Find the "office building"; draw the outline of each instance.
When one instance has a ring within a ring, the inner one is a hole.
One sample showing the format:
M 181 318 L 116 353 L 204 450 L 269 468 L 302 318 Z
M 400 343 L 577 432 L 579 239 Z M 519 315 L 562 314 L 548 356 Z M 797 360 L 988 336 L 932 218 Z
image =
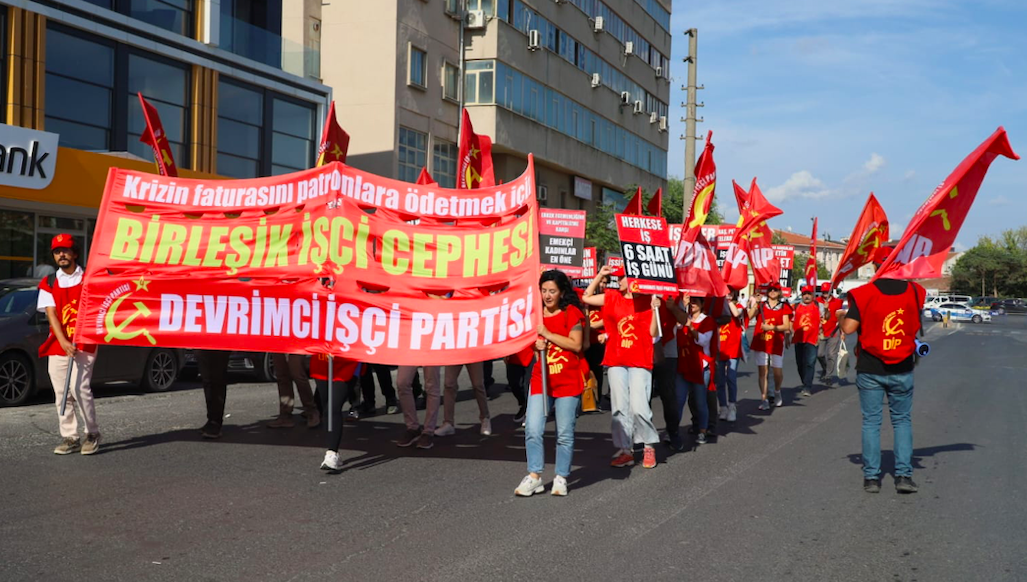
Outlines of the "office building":
M 491 137 L 497 180 L 511 180 L 523 171 L 528 152 L 535 154 L 539 195 L 548 206 L 588 209 L 601 200 L 624 207 L 623 189 L 636 184 L 650 191 L 665 184 L 667 174 L 670 31 L 670 0 L 466 0 L 466 6 L 459 0 L 379 0 L 373 9 L 362 3 L 333 3 L 323 7 L 324 31 L 322 70 L 325 82 L 334 88 L 339 121 L 351 136 L 349 163 L 359 168 L 413 182 L 424 165 L 443 187 L 455 184 L 458 131 L 461 105 L 468 109 L 476 132 Z
M 155 172 L 151 149 L 138 141 L 145 125 L 136 93 L 141 92 L 158 110 L 182 176 L 255 177 L 311 168 L 331 90 L 319 81 L 320 2 L 307 0 L 55 0 L 47 2 L 0 0 L 0 19 L 3 114 L 0 136 L 7 162 L 0 174 L 0 277 L 37 276 L 52 270 L 48 241 L 57 231 L 76 234 L 87 253 L 108 169 L 113 166 Z

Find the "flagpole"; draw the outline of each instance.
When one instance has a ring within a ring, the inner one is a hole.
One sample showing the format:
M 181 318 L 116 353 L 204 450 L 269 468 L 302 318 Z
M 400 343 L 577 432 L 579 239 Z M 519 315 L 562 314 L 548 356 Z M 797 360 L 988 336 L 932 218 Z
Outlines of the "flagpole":
M 463 90 L 464 82 L 465 54 L 465 26 L 467 15 L 466 4 L 468 0 L 460 0 L 460 15 L 458 47 L 459 54 L 458 59 L 458 67 L 459 73 L 457 90 L 459 106 L 457 134 L 458 143 L 463 130 L 463 113 L 465 102 L 465 98 Z

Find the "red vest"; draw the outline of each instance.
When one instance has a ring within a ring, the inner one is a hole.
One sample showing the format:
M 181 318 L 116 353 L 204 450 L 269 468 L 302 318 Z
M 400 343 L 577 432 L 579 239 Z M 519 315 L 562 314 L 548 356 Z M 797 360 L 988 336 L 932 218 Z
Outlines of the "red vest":
M 801 343 L 814 344 L 818 344 L 820 325 L 820 308 L 816 302 L 812 302 L 809 304 L 801 303 L 795 307 L 795 311 L 793 323 L 793 343 L 797 344 Z
M 887 364 L 896 364 L 904 361 L 914 354 L 915 346 L 915 336 L 920 328 L 920 311 L 925 292 L 920 285 L 910 282 L 902 295 L 885 295 L 872 282 L 849 291 L 850 300 L 855 302 L 858 309 L 860 319 L 859 332 L 859 347 Z
M 686 381 L 694 383 L 703 383 L 703 369 L 708 367 L 713 360 L 693 338 L 689 332 L 690 329 L 696 329 L 700 333 L 711 333 L 711 344 L 715 341 L 712 333 L 717 329 L 712 317 L 706 316 L 701 322 L 693 323 L 679 329 L 677 333 L 678 359 L 678 372 Z
M 844 302 L 839 298 L 831 298 L 827 303 L 827 315 L 822 324 L 824 336 L 829 337 L 834 334 L 838 324 L 836 312 L 842 308 Z
M 68 339 L 73 341 L 76 327 L 79 302 L 82 286 L 81 282 L 76 286 L 64 288 L 60 287 L 55 277 L 52 287 L 49 283 L 48 278 L 43 278 L 39 285 L 39 289 L 47 291 L 53 296 L 56 306 L 57 317 L 61 322 L 65 334 Z M 55 356 L 66 356 L 51 328 L 48 336 L 41 345 L 38 352 L 40 357 Z M 91 345 L 86 347 L 79 347 L 84 351 L 91 353 L 95 352 L 96 347 Z

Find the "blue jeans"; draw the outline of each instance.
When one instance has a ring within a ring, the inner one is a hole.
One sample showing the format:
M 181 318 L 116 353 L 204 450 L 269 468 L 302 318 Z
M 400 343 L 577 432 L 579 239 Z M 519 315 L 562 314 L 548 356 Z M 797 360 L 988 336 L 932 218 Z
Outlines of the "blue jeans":
M 865 479 L 878 479 L 881 473 L 880 466 L 881 458 L 880 432 L 884 396 L 887 395 L 889 410 L 894 436 L 895 477 L 912 477 L 912 437 L 911 416 L 914 384 L 913 371 L 904 374 L 880 375 L 858 373 L 856 382 L 859 393 L 863 420 L 862 427 L 862 454 Z
M 811 390 L 813 384 L 818 348 L 817 344 L 798 343 L 793 346 L 795 350 L 796 360 L 798 372 L 803 387 L 807 390 Z
M 653 424 L 650 403 L 652 384 L 652 373 L 649 369 L 617 366 L 608 368 L 606 372 L 610 388 L 612 409 L 611 420 L 612 438 L 615 449 L 632 450 L 634 443 L 642 443 L 648 446 L 659 442 L 659 436 Z
M 555 410 L 557 434 L 556 459 L 556 475 L 568 478 L 571 468 L 574 445 L 574 436 L 576 421 L 576 414 L 580 400 L 580 396 L 555 398 L 549 397 L 549 407 Z M 525 422 L 525 443 L 528 469 L 530 473 L 542 473 L 544 466 L 544 457 L 543 436 L 546 419 L 544 411 L 542 394 L 533 394 L 528 397 Z
M 694 398 L 696 418 L 694 420 L 695 430 L 707 430 L 709 421 L 709 409 L 707 401 L 707 395 L 709 379 L 709 369 L 704 370 L 704 384 L 689 382 L 679 375 L 676 377 L 676 385 L 678 396 L 679 407 L 678 411 L 679 425 L 683 415 L 684 408 L 687 403 L 689 397 Z
M 716 365 L 715 383 L 717 389 L 719 405 L 724 408 L 729 403 L 733 404 L 737 402 L 737 373 L 738 359 L 730 359 L 728 360 L 717 360 Z

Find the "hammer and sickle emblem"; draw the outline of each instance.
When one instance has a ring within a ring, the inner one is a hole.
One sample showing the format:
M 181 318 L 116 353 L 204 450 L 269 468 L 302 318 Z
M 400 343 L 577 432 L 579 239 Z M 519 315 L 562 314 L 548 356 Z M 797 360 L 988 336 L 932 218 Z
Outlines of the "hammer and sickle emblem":
M 899 315 L 899 311 L 894 311 L 885 318 L 883 326 L 885 334 L 889 336 L 900 335 L 906 335 L 904 330 L 900 327 L 904 325 L 903 319 L 896 317 Z
M 569 362 L 569 358 L 565 351 L 561 349 L 557 350 L 550 350 L 547 355 L 547 362 L 550 364 L 561 363 L 561 362 L 565 363 Z
M 143 334 L 151 345 L 156 345 L 156 341 L 146 328 L 141 328 L 132 332 L 124 331 L 138 316 L 148 317 L 151 313 L 150 309 L 143 303 L 138 301 L 133 303 L 136 311 L 122 320 L 120 324 L 115 322 L 115 317 L 121 304 L 132 293 L 128 293 L 115 300 L 106 314 L 104 320 L 105 328 L 108 332 L 104 339 L 108 344 L 112 339 L 116 339 L 124 341 L 132 339 Z
M 857 253 L 865 258 L 869 256 L 869 252 L 868 248 L 871 246 L 875 249 L 879 247 L 879 242 L 878 237 L 874 236 L 879 230 L 877 226 L 874 226 L 867 232 L 857 250 Z
M 173 166 L 174 164 L 168 151 L 162 148 L 160 151 L 164 164 L 169 166 Z
M 478 171 L 474 167 L 469 164 L 465 170 L 465 181 L 468 187 L 471 188 L 476 184 L 481 182 L 482 178 Z
M 692 228 L 704 225 L 709 214 L 703 210 L 706 205 L 706 201 L 712 194 L 715 187 L 715 181 L 702 189 L 696 197 L 693 206 L 694 217 L 687 227 Z
M 332 149 L 329 153 L 335 157 L 337 161 L 343 156 L 343 152 L 337 143 L 334 143 Z
M 943 225 L 943 230 L 948 231 L 952 228 L 947 214 L 947 210 L 943 209 L 939 209 L 932 212 L 928 217 L 933 217 L 937 216 L 941 217 Z

